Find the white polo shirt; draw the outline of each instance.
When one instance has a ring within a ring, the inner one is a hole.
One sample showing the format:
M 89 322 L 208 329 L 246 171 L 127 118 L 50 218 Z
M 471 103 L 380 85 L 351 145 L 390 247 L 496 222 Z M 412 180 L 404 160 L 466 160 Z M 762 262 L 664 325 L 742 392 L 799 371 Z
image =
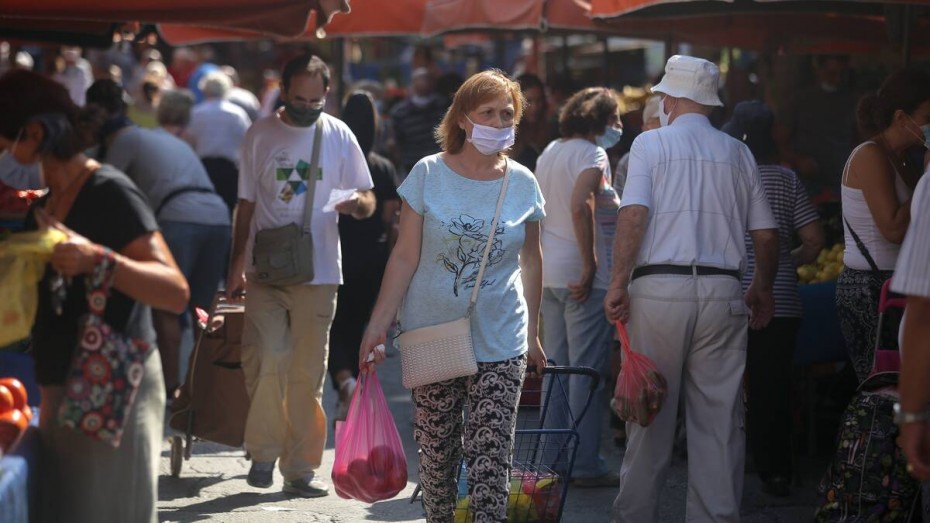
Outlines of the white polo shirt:
M 635 266 L 660 264 L 697 265 L 744 271 L 746 262 L 744 238 L 746 230 L 778 229 L 768 204 L 754 158 L 745 144 L 713 128 L 706 117 L 698 114 L 685 114 L 676 118 L 671 125 L 643 133 L 632 144 L 628 174 L 622 197 L 621 208 L 631 205 L 642 205 L 649 209 L 649 220 Z
M 240 161 L 239 149 L 251 122 L 246 112 L 240 107 L 226 100 L 212 99 L 203 102 L 192 109 L 190 121 L 186 131 L 194 140 L 194 149 L 200 158 L 224 158 L 234 163 L 238 166 Z
M 246 273 L 253 271 L 252 249 L 256 231 L 284 226 L 291 223 L 303 224 L 308 181 L 316 182 L 311 222 L 314 248 L 314 277 L 310 284 L 342 284 L 341 253 L 338 230 L 338 212 L 322 212 L 333 188 L 367 190 L 374 187 L 365 157 L 350 129 L 341 121 L 324 113 L 312 127 L 302 128 L 287 125 L 275 114 L 259 119 L 251 126 L 243 142 L 238 191 L 239 198 L 256 203 L 246 247 Z M 318 125 L 324 126 L 318 172 L 310 173 L 314 135 Z
M 911 205 L 911 219 L 909 227 L 900 250 L 896 265 L 891 289 L 896 292 L 908 295 L 930 298 L 930 240 L 930 182 L 929 177 L 926 173 L 920 180 L 915 190 Z

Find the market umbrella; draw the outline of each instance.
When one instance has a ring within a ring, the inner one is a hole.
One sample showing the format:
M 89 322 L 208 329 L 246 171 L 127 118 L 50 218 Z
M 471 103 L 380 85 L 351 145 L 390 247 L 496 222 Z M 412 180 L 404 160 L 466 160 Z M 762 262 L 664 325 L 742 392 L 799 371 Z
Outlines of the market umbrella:
M 272 38 L 285 41 L 292 40 L 304 41 L 317 39 L 322 36 L 340 37 L 394 36 L 419 35 L 426 0 L 393 0 L 389 8 L 383 4 L 383 0 L 351 0 L 351 12 L 341 12 L 333 16 L 323 31 L 319 31 L 315 12 L 307 21 L 303 31 L 295 36 L 282 38 L 281 36 L 253 30 L 206 27 L 202 25 L 178 24 L 160 24 L 158 28 L 163 39 L 173 45 L 187 45 L 206 42 L 255 40 Z
M 927 17 L 914 15 L 930 6 L 930 0 L 893 1 L 860 1 L 736 0 L 592 0 L 591 17 L 607 22 L 620 32 L 645 34 L 658 39 L 709 45 L 746 47 L 761 50 L 776 50 L 785 52 L 840 53 L 877 52 L 888 47 L 889 43 L 901 46 L 907 54 L 908 49 L 923 50 L 930 44 Z
M 3 0 L 0 4 L 0 19 L 9 26 L 18 22 L 22 28 L 34 24 L 40 26 L 48 21 L 76 22 L 113 22 L 140 21 L 150 23 L 165 23 L 198 24 L 206 26 L 236 28 L 283 36 L 295 36 L 305 31 L 311 11 L 321 13 L 318 22 L 325 23 L 334 12 L 348 10 L 348 0 L 108 0 Z
M 336 15 L 325 28 L 325 35 L 334 37 L 401 36 L 419 36 L 428 37 L 453 32 L 511 31 L 600 33 L 615 31 L 609 25 L 589 19 L 590 0 L 393 0 L 389 5 L 382 0 L 353 0 L 351 13 Z M 252 40 L 267 37 L 260 32 L 220 30 L 163 23 L 159 29 L 164 39 L 174 45 L 223 40 Z M 311 24 L 297 39 L 312 40 L 321 35 Z
M 592 20 L 589 16 L 591 5 L 589 0 L 427 0 L 425 4 L 424 16 L 421 28 L 422 35 L 429 36 L 451 32 L 480 31 L 530 31 L 546 33 L 551 31 L 581 33 L 602 33 L 613 30 L 606 24 Z

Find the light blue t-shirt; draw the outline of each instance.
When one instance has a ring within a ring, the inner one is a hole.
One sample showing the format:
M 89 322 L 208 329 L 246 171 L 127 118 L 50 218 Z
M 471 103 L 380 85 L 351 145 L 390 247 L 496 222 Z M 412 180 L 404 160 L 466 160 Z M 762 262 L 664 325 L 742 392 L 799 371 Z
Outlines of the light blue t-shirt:
M 401 329 L 409 330 L 455 320 L 466 313 L 498 200 L 503 179 L 480 181 L 468 179 L 451 170 L 438 154 L 425 157 L 416 164 L 398 190 L 398 194 L 424 219 L 419 264 L 410 283 L 400 314 Z M 526 222 L 539 221 L 544 217 L 544 199 L 535 178 L 526 167 L 510 160 L 507 174 L 510 178 L 496 233 L 471 321 L 473 344 L 478 362 L 496 362 L 519 356 L 527 351 L 528 310 L 524 297 L 518 255 L 524 243 Z

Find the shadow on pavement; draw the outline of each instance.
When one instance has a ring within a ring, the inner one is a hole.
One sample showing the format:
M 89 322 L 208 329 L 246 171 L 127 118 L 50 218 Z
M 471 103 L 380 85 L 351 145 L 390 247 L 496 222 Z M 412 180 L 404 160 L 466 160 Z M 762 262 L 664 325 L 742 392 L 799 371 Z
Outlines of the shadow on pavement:
M 409 497 L 406 492 L 399 494 L 399 497 L 381 502 L 377 502 L 368 507 L 369 513 L 366 518 L 368 521 L 388 522 L 403 521 L 422 521 L 425 516 L 423 511 L 421 502 L 418 499 L 415 503 L 410 503 Z
M 159 476 L 158 501 L 169 501 L 182 498 L 192 498 L 199 497 L 201 490 L 230 479 L 232 478 L 221 476 L 201 476 L 183 477 Z
M 199 503 L 188 505 L 178 509 L 164 508 L 159 510 L 159 521 L 167 521 L 181 523 L 187 523 L 215 519 L 216 515 L 230 512 L 238 508 L 252 507 L 263 502 L 280 502 L 288 499 L 283 493 L 263 494 L 251 492 L 245 492 L 212 499 Z

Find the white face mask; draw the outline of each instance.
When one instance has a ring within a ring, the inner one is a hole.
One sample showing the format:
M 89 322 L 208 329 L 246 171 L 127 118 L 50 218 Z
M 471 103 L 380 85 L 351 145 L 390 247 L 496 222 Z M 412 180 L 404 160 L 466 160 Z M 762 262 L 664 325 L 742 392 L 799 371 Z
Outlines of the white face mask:
M 41 162 L 37 162 L 32 164 L 22 164 L 18 162 L 10 151 L 4 150 L 0 155 L 0 182 L 17 190 L 38 189 L 45 187 L 44 175 Z
M 666 113 L 665 103 L 666 97 L 664 97 L 660 100 L 658 117 L 660 122 L 660 126 L 664 127 L 668 126 L 670 122 L 669 122 L 671 115 Z
M 477 124 L 472 121 L 466 116 L 473 126 L 472 133 L 467 139 L 481 154 L 489 156 L 509 148 L 514 144 L 515 138 L 514 126 L 499 128 Z

